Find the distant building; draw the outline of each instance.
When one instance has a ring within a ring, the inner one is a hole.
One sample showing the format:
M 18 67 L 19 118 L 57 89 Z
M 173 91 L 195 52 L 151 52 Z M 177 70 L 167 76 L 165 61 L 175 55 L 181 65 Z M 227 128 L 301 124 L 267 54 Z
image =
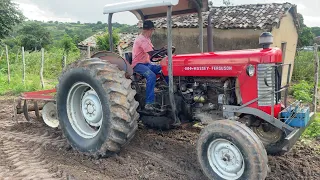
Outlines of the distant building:
M 137 34 L 127 33 L 120 33 L 119 36 L 120 36 L 120 40 L 118 45 L 116 46 L 119 48 L 115 49 L 115 52 L 122 56 L 124 52 L 130 51 L 132 50 L 133 42 Z M 87 55 L 87 51 L 89 45 L 91 50 L 91 54 L 92 54 L 97 51 L 98 51 L 97 40 L 96 38 L 99 36 L 103 35 L 104 32 L 99 32 L 89 37 L 88 38 L 81 42 L 77 45 L 78 47 L 81 51 L 81 55 L 82 57 L 86 57 Z

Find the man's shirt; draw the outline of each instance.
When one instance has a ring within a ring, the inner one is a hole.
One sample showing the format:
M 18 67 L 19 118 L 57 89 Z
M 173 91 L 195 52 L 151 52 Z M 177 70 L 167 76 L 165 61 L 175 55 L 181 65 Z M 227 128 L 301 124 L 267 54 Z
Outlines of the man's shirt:
M 153 46 L 150 39 L 140 34 L 135 40 L 134 43 L 132 51 L 132 56 L 133 59 L 132 64 L 132 68 L 133 68 L 139 63 L 150 63 L 150 57 L 148 53 L 147 52 L 153 51 Z

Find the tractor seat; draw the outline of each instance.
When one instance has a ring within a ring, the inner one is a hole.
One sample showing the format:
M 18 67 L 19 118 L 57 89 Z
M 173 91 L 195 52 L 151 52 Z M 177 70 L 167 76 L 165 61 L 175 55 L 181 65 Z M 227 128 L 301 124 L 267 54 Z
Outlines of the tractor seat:
M 124 58 L 128 61 L 131 66 L 132 63 L 132 59 L 133 61 L 132 56 L 132 52 L 125 52 L 124 54 Z M 139 81 L 145 78 L 144 76 L 139 74 L 140 73 L 133 72 L 134 81 Z M 158 79 L 162 76 L 159 74 L 156 75 L 157 79 Z
M 133 61 L 132 56 L 132 52 L 126 52 L 124 53 L 125 59 L 129 62 L 130 66 L 132 63 L 132 59 Z

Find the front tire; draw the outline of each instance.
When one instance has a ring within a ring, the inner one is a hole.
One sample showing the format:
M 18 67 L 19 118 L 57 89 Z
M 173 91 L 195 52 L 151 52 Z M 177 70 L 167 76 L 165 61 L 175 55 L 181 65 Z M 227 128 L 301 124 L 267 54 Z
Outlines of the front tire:
M 199 139 L 197 143 L 197 150 L 198 160 L 204 173 L 208 178 L 213 180 L 218 179 L 234 179 L 257 180 L 262 180 L 266 178 L 268 170 L 268 165 L 267 153 L 259 139 L 249 128 L 239 122 L 227 120 L 219 120 L 221 121 L 216 121 L 206 127 L 201 131 Z
M 131 87 L 131 80 L 126 78 L 124 72 L 119 70 L 116 65 L 114 65 L 105 60 L 97 58 L 91 58 L 73 63 L 63 72 L 59 79 L 59 83 L 57 89 L 57 105 L 58 115 L 62 131 L 68 141 L 72 147 L 82 153 L 96 157 L 104 157 L 112 155 L 119 152 L 123 146 L 127 144 L 133 137 L 138 127 L 137 122 L 139 115 L 136 110 L 139 104 L 134 98 L 136 93 Z

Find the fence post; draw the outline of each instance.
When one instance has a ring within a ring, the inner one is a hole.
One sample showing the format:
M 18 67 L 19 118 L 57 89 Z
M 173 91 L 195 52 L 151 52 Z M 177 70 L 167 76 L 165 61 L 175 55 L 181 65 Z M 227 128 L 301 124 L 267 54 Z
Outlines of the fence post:
M 315 82 L 314 87 L 313 104 L 313 111 L 316 112 L 317 108 L 317 99 L 318 89 L 319 73 L 319 61 L 318 50 L 318 46 L 315 42 L 314 46 L 314 50 L 315 66 Z
M 63 56 L 62 68 L 64 69 L 66 66 L 66 55 Z
M 90 46 L 89 44 L 87 47 L 87 58 L 90 58 L 91 57 L 90 53 L 91 55 L 90 49 L 91 51 Z
M 0 61 L 1 61 L 4 51 L 2 51 L 0 57 Z
M 41 48 L 41 62 L 40 77 L 41 81 L 42 89 L 44 89 L 44 82 L 43 75 L 44 61 L 44 48 Z
M 23 82 L 25 86 L 25 58 L 24 54 L 25 56 L 24 51 L 24 47 L 22 47 L 22 54 L 23 68 Z
M 8 49 L 7 45 L 5 46 L 6 52 L 7 65 L 8 69 L 8 82 L 10 85 L 10 65 L 9 60 Z

